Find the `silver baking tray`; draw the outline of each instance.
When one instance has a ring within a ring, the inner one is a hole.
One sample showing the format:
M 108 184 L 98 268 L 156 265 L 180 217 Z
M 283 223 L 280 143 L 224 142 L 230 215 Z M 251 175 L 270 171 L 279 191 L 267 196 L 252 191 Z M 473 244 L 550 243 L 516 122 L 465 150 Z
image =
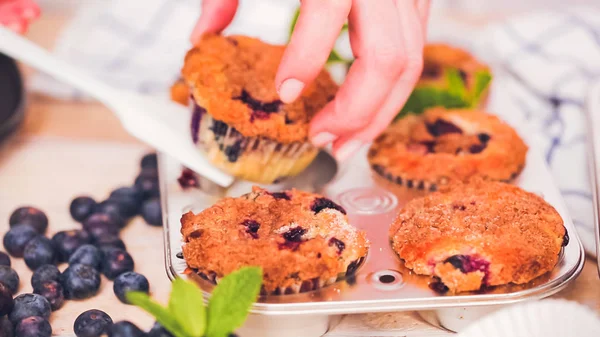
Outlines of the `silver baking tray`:
M 321 193 L 338 202 L 347 210 L 351 223 L 366 232 L 371 244 L 368 256 L 354 277 L 315 291 L 299 294 L 261 297 L 252 309 L 252 315 L 240 336 L 320 336 L 326 331 L 334 316 L 343 314 L 400 311 L 419 311 L 427 321 L 453 331 L 458 331 L 471 321 L 501 307 L 518 302 L 547 297 L 559 291 L 576 278 L 581 271 L 584 263 L 583 247 L 560 194 L 541 155 L 534 147 L 530 149 L 524 171 L 515 183 L 526 190 L 538 194 L 555 207 L 562 216 L 570 238 L 569 244 L 563 249 L 558 266 L 551 272 L 524 286 L 503 286 L 485 292 L 456 295 L 441 295 L 428 288 L 429 278 L 416 275 L 405 269 L 390 247 L 388 229 L 398 211 L 411 195 L 393 194 L 381 186 L 371 172 L 366 159 L 367 146 L 350 160 L 340 166 L 324 151 L 302 176 L 284 185 L 270 186 L 271 189 L 282 189 L 290 186 Z M 181 277 L 196 279 L 208 297 L 213 285 L 188 272 L 185 261 L 177 256 L 181 251 L 180 216 L 188 211 L 198 212 L 210 206 L 221 196 L 238 196 L 249 191 L 252 184 L 238 181 L 227 191 L 201 180 L 202 188 L 182 189 L 178 182 L 182 169 L 181 165 L 166 155 L 160 155 L 159 162 L 164 223 L 166 271 L 170 278 Z M 282 319 L 276 317 L 294 315 L 295 319 Z

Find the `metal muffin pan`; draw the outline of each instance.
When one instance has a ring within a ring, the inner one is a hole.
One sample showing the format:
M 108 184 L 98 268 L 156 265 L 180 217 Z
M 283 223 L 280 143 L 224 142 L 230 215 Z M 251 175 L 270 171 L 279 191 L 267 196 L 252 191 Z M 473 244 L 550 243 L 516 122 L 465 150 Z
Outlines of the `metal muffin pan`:
M 403 267 L 401 261 L 391 248 L 388 235 L 388 229 L 398 211 L 407 200 L 396 196 L 380 186 L 372 174 L 366 159 L 367 146 L 346 163 L 342 164 L 327 184 L 315 187 L 313 183 L 318 181 L 319 172 L 335 171 L 335 162 L 322 153 L 307 171 L 304 186 L 297 187 L 323 194 L 341 204 L 347 211 L 351 223 L 358 228 L 366 231 L 371 244 L 368 256 L 353 278 L 321 289 L 301 294 L 261 297 L 253 307 L 247 330 L 242 329 L 241 337 L 252 336 L 320 336 L 327 330 L 327 326 L 333 316 L 342 314 L 401 311 L 419 311 L 425 319 L 434 324 L 457 332 L 472 320 L 508 304 L 547 297 L 561 290 L 581 272 L 584 262 L 583 247 L 563 201 L 539 152 L 534 147 L 529 150 L 525 169 L 515 183 L 524 189 L 538 194 L 555 207 L 562 217 L 570 237 L 570 243 L 563 249 L 559 263 L 553 271 L 523 286 L 514 285 L 499 287 L 486 292 L 455 295 L 441 295 L 428 288 L 429 277 L 415 275 Z M 238 196 L 249 191 L 252 183 L 240 183 L 226 191 L 213 187 L 205 182 L 201 182 L 207 192 L 200 189 L 182 189 L 176 180 L 181 173 L 181 166 L 169 157 L 161 154 L 159 161 L 165 235 L 165 254 L 167 275 L 172 279 L 176 277 L 191 277 L 198 281 L 208 296 L 213 286 L 208 282 L 187 273 L 185 261 L 177 256 L 181 251 L 180 216 L 187 211 L 198 212 L 212 205 L 221 195 Z M 276 316 L 295 316 L 294 320 L 286 319 L 283 326 Z M 285 186 L 270 186 L 272 190 Z

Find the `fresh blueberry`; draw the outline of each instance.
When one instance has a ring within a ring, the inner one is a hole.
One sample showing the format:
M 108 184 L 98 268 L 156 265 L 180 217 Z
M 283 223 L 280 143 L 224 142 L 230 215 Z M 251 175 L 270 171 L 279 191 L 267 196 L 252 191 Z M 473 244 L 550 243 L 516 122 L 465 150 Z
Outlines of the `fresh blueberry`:
M 134 187 L 121 187 L 116 189 L 110 193 L 109 199 L 114 198 L 127 198 L 132 199 L 136 201 L 138 205 L 142 202 L 143 198 L 143 194 L 142 193 L 137 187 L 133 186 Z
M 43 234 L 46 232 L 48 225 L 48 219 L 44 212 L 34 207 L 28 207 L 21 207 L 15 210 L 11 215 L 9 219 L 10 228 L 11 227 L 19 225 L 28 225 L 35 229 L 39 234 Z
M 12 310 L 14 306 L 14 301 L 13 299 L 11 290 L 6 286 L 2 283 L 0 283 L 0 317 L 9 314 Z M 2 336 L 1 333 L 0 336 Z
M 14 335 L 14 327 L 12 323 L 8 320 L 8 317 L 4 316 L 5 317 L 0 317 L 0 336 L 7 337 L 13 337 Z
M 51 308 L 50 304 L 43 296 L 36 294 L 26 293 L 28 294 L 22 294 L 18 296 L 14 299 L 14 307 L 12 311 L 9 315 L 9 320 L 14 324 L 16 324 L 23 319 L 28 317 L 35 316 L 39 316 L 48 319 L 51 313 Z
M 125 222 L 122 218 L 113 213 L 95 213 L 88 218 L 83 224 L 83 228 L 91 234 L 95 229 L 97 227 L 109 227 L 113 228 L 114 232 L 118 233 L 120 228 L 124 226 Z M 92 237 L 93 240 L 93 234 Z
M 87 196 L 78 196 L 71 202 L 69 210 L 71 215 L 74 220 L 78 222 L 82 222 L 95 212 L 97 205 L 96 201 L 92 198 Z
M 56 251 L 57 257 L 57 262 L 64 262 L 68 261 L 69 257 L 81 246 L 85 244 L 91 243 L 91 237 L 89 233 L 83 230 L 70 230 L 66 231 L 62 231 L 57 233 L 52 237 L 52 241 L 54 245 Z
M 131 209 L 127 209 L 124 205 L 118 202 L 114 199 L 108 199 L 98 204 L 97 213 L 103 213 L 110 214 L 114 217 L 123 219 L 123 224 L 125 224 L 126 220 L 130 218 L 135 214 L 136 209 L 134 207 L 134 214 L 130 215 L 132 211 Z
M 102 272 L 108 279 L 113 280 L 118 276 L 123 273 L 135 270 L 134 269 L 134 262 L 132 258 L 126 251 L 118 249 L 107 249 L 104 253 L 104 257 L 102 267 Z
M 71 256 L 69 260 L 69 264 L 84 264 L 90 266 L 95 269 L 99 271 L 102 261 L 103 254 L 101 250 L 90 244 L 86 244 L 78 248 Z
M 100 273 L 92 267 L 81 264 L 75 264 L 69 266 L 61 275 L 61 281 L 66 299 L 84 299 L 92 297 L 98 292 L 101 281 Z
M 148 337 L 175 337 L 159 323 L 155 321 L 155 323 L 151 329 L 148 333 Z
M 47 264 L 39 267 L 34 271 L 31 280 L 31 284 L 34 290 L 35 289 L 41 286 L 43 282 L 52 281 L 60 281 L 60 273 L 59 269 L 55 265 L 51 264 Z
M 134 324 L 130 322 L 126 321 L 121 321 L 113 324 L 108 330 L 108 337 L 145 337 L 146 334 Z
M 133 291 L 149 293 L 149 283 L 146 277 L 140 274 L 133 272 L 125 272 L 116 277 L 114 281 L 113 288 L 114 293 L 117 297 L 122 303 L 129 304 L 126 298 L 126 292 Z
M 142 193 L 144 199 L 150 199 L 148 198 L 158 197 L 160 193 L 159 188 L 158 176 L 155 170 L 150 169 L 146 169 L 141 172 L 135 180 L 135 185 Z
M 39 236 L 29 241 L 29 243 L 25 246 L 24 255 L 24 259 L 27 266 L 32 270 L 34 270 L 41 266 L 45 264 L 53 264 L 56 260 L 56 255 L 54 247 L 51 240 L 43 236 Z
M 10 258 L 7 253 L 1 252 L 0 253 L 0 265 L 2 265 L 11 266 L 11 262 Z
M 129 219 L 137 214 L 141 205 L 140 201 L 131 197 L 121 196 L 112 196 L 104 202 L 107 203 L 111 203 L 116 205 L 119 210 L 122 217 L 126 219 Z
M 126 250 L 126 247 L 123 241 L 118 236 L 114 235 L 107 235 L 105 236 L 97 237 L 94 243 L 96 247 L 97 247 L 103 252 L 107 250 L 112 248 L 116 248 L 124 250 Z
M 162 226 L 162 214 L 160 201 L 158 198 L 154 198 L 147 201 L 142 205 L 141 213 L 143 218 L 149 225 L 156 226 Z
M 52 329 L 50 323 L 45 318 L 37 316 L 32 316 L 23 319 L 16 324 L 15 331 L 15 337 L 50 337 L 52 333 Z
M 65 298 L 64 297 L 64 293 L 62 285 L 56 281 L 46 281 L 41 283 L 38 287 L 34 288 L 34 293 L 38 294 L 44 297 L 50 304 L 52 312 L 59 309 L 63 306 Z
M 345 209 L 331 200 L 323 197 L 320 197 L 315 199 L 311 205 L 311 209 L 316 215 L 320 212 L 325 209 L 333 209 L 338 211 L 344 214 L 346 214 L 346 213 Z
M 192 188 L 196 188 L 200 186 L 200 185 L 195 173 L 191 170 L 187 168 L 184 168 L 181 173 L 177 180 L 182 189 Z
M 11 256 L 16 257 L 23 257 L 24 249 L 26 245 L 30 240 L 39 235 L 33 228 L 27 225 L 22 225 L 13 227 L 6 233 L 3 239 L 3 243 L 6 250 Z
M 142 157 L 140 164 L 141 169 L 150 168 L 157 168 L 157 154 L 155 153 L 148 153 Z
M 12 267 L 2 265 L 0 268 L 0 283 L 3 283 L 11 292 L 13 295 L 17 292 L 19 287 L 20 279 L 16 271 L 11 268 Z
M 76 319 L 74 323 L 74 332 L 77 337 L 96 337 L 105 336 L 113 322 L 112 318 L 107 314 L 100 310 L 95 309 L 91 309 L 80 314 Z

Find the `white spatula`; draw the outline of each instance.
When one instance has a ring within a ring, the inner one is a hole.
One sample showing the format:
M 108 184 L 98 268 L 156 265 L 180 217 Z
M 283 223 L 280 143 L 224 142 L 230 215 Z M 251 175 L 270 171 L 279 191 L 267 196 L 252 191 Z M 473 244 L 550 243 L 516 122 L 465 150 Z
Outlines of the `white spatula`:
M 90 76 L 73 66 L 54 57 L 48 52 L 9 30 L 0 26 L 0 52 L 30 65 L 91 95 L 107 106 L 117 115 L 125 129 L 132 135 L 160 151 L 170 155 L 184 165 L 206 178 L 224 187 L 231 185 L 235 179 L 213 166 L 209 162 L 194 145 L 189 134 L 191 112 L 187 108 L 168 100 L 115 89 Z

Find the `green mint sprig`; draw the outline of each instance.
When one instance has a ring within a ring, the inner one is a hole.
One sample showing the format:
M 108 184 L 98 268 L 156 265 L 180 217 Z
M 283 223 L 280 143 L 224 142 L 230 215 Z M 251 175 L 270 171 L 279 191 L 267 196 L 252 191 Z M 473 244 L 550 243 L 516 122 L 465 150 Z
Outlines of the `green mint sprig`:
M 257 299 L 262 283 L 262 269 L 254 267 L 245 267 L 221 279 L 213 291 L 207 307 L 205 307 L 202 290 L 194 283 L 178 278 L 173 281 L 169 302 L 167 308 L 151 299 L 148 294 L 140 292 L 130 292 L 125 295 L 129 301 L 152 315 L 163 327 L 176 337 L 226 337 L 241 326 L 246 320 L 252 305 Z

